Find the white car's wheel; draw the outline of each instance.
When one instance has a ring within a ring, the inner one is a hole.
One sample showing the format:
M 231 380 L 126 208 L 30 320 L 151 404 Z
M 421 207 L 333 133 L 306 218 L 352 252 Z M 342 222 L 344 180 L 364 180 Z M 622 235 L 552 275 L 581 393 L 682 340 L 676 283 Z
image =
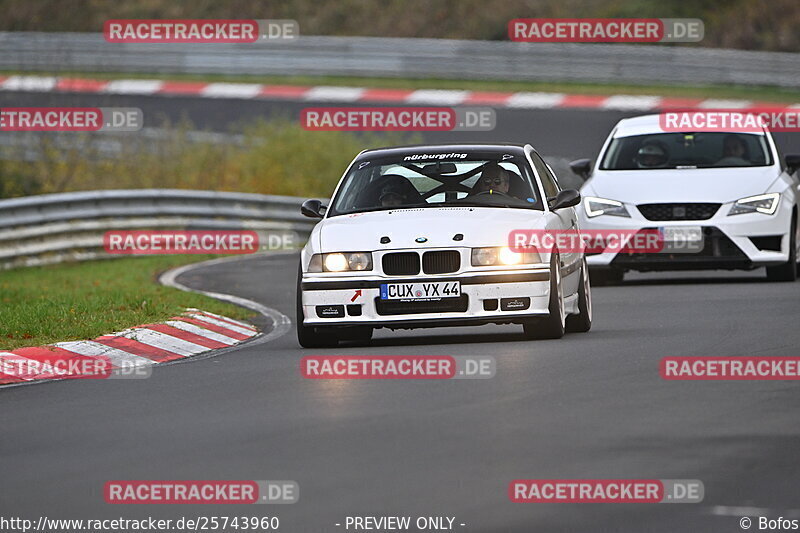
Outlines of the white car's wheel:
M 591 329 L 592 321 L 592 303 L 590 281 L 588 266 L 585 257 L 582 262 L 581 277 L 578 292 L 578 304 L 579 314 L 568 316 L 566 320 L 566 332 L 586 332 Z
M 526 338 L 533 339 L 557 339 L 564 336 L 566 328 L 566 316 L 564 304 L 563 289 L 560 267 L 560 260 L 558 255 L 553 253 L 551 263 L 551 273 L 549 307 L 548 305 L 549 315 L 546 317 L 530 319 L 523 324 L 524 331 Z

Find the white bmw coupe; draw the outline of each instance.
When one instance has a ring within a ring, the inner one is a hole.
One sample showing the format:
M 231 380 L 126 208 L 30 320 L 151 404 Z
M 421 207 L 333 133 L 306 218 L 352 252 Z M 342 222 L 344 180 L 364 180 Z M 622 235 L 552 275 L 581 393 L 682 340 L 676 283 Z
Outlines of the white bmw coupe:
M 297 288 L 297 330 L 299 343 L 305 347 L 335 346 L 340 341 L 369 341 L 375 328 L 404 329 L 454 325 L 521 324 L 528 338 L 559 338 L 567 331 L 589 331 L 592 318 L 591 296 L 586 262 L 580 250 L 516 251 L 508 246 L 510 233 L 516 230 L 575 230 L 577 221 L 573 207 L 581 201 L 577 190 L 561 190 L 550 168 L 530 145 L 463 145 L 395 147 L 364 151 L 357 156 L 343 175 L 328 206 L 319 200 L 306 200 L 301 209 L 306 216 L 320 218 L 301 254 Z
M 796 171 L 800 165 L 800 155 L 787 155 L 783 161 L 769 131 L 690 131 L 666 132 L 660 127 L 659 114 L 621 120 L 610 133 L 595 164 L 586 159 L 571 162 L 572 171 L 587 180 L 581 189 L 582 203 L 577 209 L 582 230 L 658 230 L 667 246 L 659 253 L 635 253 L 616 250 L 587 254 L 594 282 L 620 282 L 626 270 L 642 271 L 712 269 L 751 269 L 765 266 L 768 280 L 793 281 L 797 278 L 798 242 L 798 180 Z

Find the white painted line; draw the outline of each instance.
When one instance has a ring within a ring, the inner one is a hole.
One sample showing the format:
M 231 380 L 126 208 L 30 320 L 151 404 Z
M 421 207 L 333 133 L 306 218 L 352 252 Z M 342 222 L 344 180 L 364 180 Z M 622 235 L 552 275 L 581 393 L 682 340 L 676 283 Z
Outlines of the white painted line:
M 743 109 L 752 107 L 753 102 L 746 100 L 736 100 L 714 99 L 706 99 L 699 103 L 697 107 L 704 109 Z
M 648 110 L 656 108 L 660 105 L 662 98 L 657 96 L 631 95 L 615 95 L 607 98 L 600 107 L 603 109 L 616 110 Z
M 312 88 L 303 95 L 303 99 L 313 101 L 358 101 L 366 90 L 364 88 L 327 86 L 318 86 Z
M 723 516 L 733 516 L 737 517 L 748 516 L 759 516 L 776 517 L 781 516 L 792 519 L 800 517 L 800 509 L 784 509 L 784 510 L 746 506 L 725 506 L 717 505 L 709 508 L 709 513 L 714 515 Z
M 202 346 L 159 332 L 145 328 L 137 328 L 117 333 L 117 335 L 127 338 L 180 355 L 187 356 L 194 355 L 209 350 L 209 348 Z
M 106 85 L 101 92 L 119 94 L 154 94 L 160 90 L 164 83 L 162 80 L 126 80 L 113 80 Z
M 559 106 L 563 102 L 565 95 L 561 93 L 531 92 L 519 92 L 513 94 L 506 102 L 506 107 L 527 108 L 551 108 Z
M 57 78 L 53 77 L 31 76 L 11 76 L 2 83 L 2 89 L 12 91 L 52 91 L 56 86 L 57 82 Z
M 230 324 L 214 318 L 199 314 L 189 314 L 190 317 L 211 324 L 226 328 L 232 331 L 245 335 L 249 336 L 253 336 L 255 332 L 251 330 Z
M 410 104 L 454 105 L 461 103 L 470 96 L 471 91 L 459 90 L 416 90 L 406 98 L 405 103 Z
M 55 343 L 54 345 L 69 351 L 82 355 L 92 357 L 106 357 L 115 367 L 146 366 L 152 365 L 153 361 L 149 359 L 93 341 L 70 341 L 66 342 Z
M 196 308 L 187 308 L 187 311 L 191 311 L 206 315 L 225 321 L 233 323 L 239 326 L 250 330 L 257 333 L 257 328 L 248 323 L 240 321 L 227 317 L 206 311 L 201 310 Z
M 259 84 L 231 83 L 210 83 L 199 93 L 205 97 L 218 98 L 255 98 L 261 91 L 263 86 Z
M 233 345 L 239 342 L 238 340 L 212 331 L 198 326 L 194 324 L 176 320 L 166 321 L 166 324 L 175 328 L 219 342 L 230 345 Z

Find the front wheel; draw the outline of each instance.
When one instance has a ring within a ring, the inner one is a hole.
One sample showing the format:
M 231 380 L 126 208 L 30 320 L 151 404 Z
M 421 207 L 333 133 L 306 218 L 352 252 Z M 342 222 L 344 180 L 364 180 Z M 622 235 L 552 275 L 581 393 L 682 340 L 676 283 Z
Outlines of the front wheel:
M 578 307 L 579 313 L 576 315 L 571 315 L 566 318 L 566 332 L 586 332 L 591 329 L 592 321 L 592 305 L 590 281 L 588 265 L 584 257 L 581 272 L 581 277 L 578 292 Z
M 782 265 L 766 268 L 767 278 L 770 281 L 795 281 L 797 278 L 797 272 L 798 268 L 797 261 L 797 243 L 796 239 L 797 223 L 796 217 L 794 217 L 790 226 L 789 253 L 788 261 Z
M 563 297 L 563 289 L 561 276 L 560 261 L 557 254 L 553 254 L 551 262 L 550 289 L 549 305 L 548 308 L 549 313 L 547 317 L 538 317 L 530 319 L 523 323 L 525 337 L 529 339 L 557 339 L 563 337 L 565 333 L 565 313 Z

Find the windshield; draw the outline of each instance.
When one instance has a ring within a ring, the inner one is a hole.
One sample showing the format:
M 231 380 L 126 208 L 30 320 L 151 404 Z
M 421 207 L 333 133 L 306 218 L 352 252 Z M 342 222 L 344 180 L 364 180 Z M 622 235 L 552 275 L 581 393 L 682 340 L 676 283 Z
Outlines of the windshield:
M 730 133 L 686 133 L 682 132 L 618 137 L 612 140 L 601 162 L 601 170 L 628 170 L 690 168 L 739 167 L 768 166 L 772 164 L 772 159 L 765 135 Z
M 533 175 L 524 156 L 495 152 L 489 153 L 407 154 L 360 161 L 353 165 L 339 189 L 328 212 L 330 216 L 360 212 L 414 207 L 418 208 L 452 206 L 480 206 L 537 209 L 543 209 Z

